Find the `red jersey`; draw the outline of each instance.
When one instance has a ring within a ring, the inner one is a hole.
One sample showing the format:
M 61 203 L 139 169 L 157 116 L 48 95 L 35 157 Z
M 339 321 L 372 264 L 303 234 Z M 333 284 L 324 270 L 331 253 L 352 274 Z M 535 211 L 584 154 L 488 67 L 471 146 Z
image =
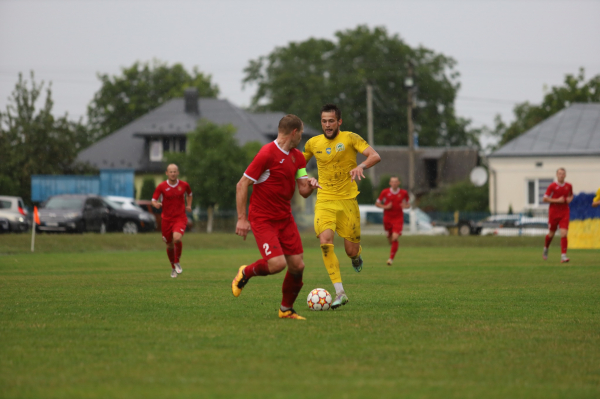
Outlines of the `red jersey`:
M 249 214 L 251 219 L 262 218 L 273 220 L 285 219 L 291 215 L 291 206 L 290 202 L 294 194 L 297 178 L 308 178 L 305 171 L 306 163 L 303 153 L 294 148 L 287 152 L 281 149 L 274 140 L 274 142 L 264 145 L 245 171 L 244 176 L 254 181 L 253 190 L 250 200 Z
M 160 197 L 162 194 L 162 210 L 161 219 L 168 221 L 172 221 L 180 219 L 187 218 L 185 211 L 185 203 L 184 196 L 187 192 L 188 197 L 192 195 L 191 189 L 188 183 L 184 181 L 178 180 L 176 184 L 172 185 L 166 180 L 158 185 L 153 195 L 152 199 L 158 202 Z
M 395 193 L 389 188 L 385 188 L 380 194 L 380 195 L 376 201 L 384 205 L 391 203 L 393 208 L 384 210 L 384 219 L 403 219 L 404 213 L 403 214 L 402 202 L 406 201 L 407 203 L 409 200 L 409 196 L 407 190 L 400 189 Z
M 569 205 L 566 201 L 567 197 L 569 197 L 573 195 L 572 185 L 566 182 L 561 185 L 556 182 L 552 182 L 548 187 L 544 196 L 548 198 L 557 199 L 562 197 L 566 198 L 564 203 L 550 203 L 549 208 L 549 216 L 565 215 L 569 215 Z

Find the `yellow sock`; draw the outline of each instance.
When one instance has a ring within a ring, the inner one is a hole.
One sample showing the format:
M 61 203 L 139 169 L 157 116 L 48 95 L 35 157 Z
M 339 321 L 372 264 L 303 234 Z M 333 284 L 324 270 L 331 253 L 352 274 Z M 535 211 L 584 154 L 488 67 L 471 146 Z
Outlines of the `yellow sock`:
M 362 246 L 359 246 L 359 250 L 357 254 L 358 255 L 356 255 L 353 257 L 348 256 L 352 259 L 357 259 L 360 255 L 362 252 Z
M 334 244 L 322 244 L 321 247 L 323 259 L 326 268 L 329 274 L 332 283 L 342 283 L 339 261 L 334 251 Z

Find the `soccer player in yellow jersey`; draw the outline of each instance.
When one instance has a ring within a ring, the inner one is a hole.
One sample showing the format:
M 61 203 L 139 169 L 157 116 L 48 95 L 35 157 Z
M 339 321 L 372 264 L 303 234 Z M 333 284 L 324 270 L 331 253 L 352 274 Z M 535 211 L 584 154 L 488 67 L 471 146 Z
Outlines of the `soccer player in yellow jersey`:
M 304 156 L 307 162 L 314 156 L 318 166 L 318 181 L 321 187 L 317 195 L 314 225 L 316 234 L 320 241 L 323 259 L 336 292 L 336 297 L 332 304 L 333 310 L 349 302 L 343 287 L 339 262 L 334 251 L 333 238 L 336 231 L 344 240 L 345 250 L 356 272 L 361 272 L 363 263 L 360 242 L 360 215 L 356 197 L 359 193 L 356 181 L 365 177 L 363 171 L 379 162 L 381 157 L 368 143 L 355 133 L 339 130 L 342 123 L 341 110 L 335 104 L 325 104 L 321 110 L 321 123 L 324 134 L 311 138 L 305 145 Z M 365 161 L 357 166 L 356 156 L 358 152 L 368 157 Z

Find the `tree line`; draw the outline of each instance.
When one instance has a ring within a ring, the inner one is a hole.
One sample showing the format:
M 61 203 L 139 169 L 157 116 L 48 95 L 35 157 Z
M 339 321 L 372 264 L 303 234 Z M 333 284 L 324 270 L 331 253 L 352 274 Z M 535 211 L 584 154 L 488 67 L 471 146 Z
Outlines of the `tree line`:
M 497 116 L 493 127 L 473 127 L 470 120 L 456 115 L 455 100 L 461 84 L 456 59 L 421 46 L 411 47 L 398 35 L 389 34 L 384 27 L 371 28 L 361 25 L 355 28 L 336 32 L 334 40 L 311 38 L 301 42 L 292 42 L 248 62 L 242 84 L 255 89 L 249 111 L 281 111 L 297 114 L 309 125 L 319 129 L 318 111 L 323 103 L 335 102 L 343 109 L 344 128 L 366 136 L 366 85 L 374 87 L 374 130 L 376 145 L 407 145 L 407 92 L 404 82 L 411 69 L 417 89 L 412 111 L 414 124 L 421 146 L 479 145 L 479 137 L 484 131 L 497 137 L 501 146 L 543 120 L 574 102 L 600 102 L 600 74 L 586 81 L 583 68 L 575 75 L 567 74 L 563 85 L 551 88 L 539 105 L 524 102 L 514 106 L 514 121 L 507 123 Z M 87 119 L 71 120 L 68 115 L 53 116 L 52 83 L 36 82 L 33 71 L 26 80 L 20 73 L 6 109 L 0 112 L 0 193 L 21 196 L 27 201 L 30 197 L 30 175 L 35 174 L 83 174 L 96 172 L 92 167 L 75 163 L 78 152 L 173 98 L 182 97 L 185 88 L 196 87 L 201 97 L 218 97 L 219 89 L 211 76 L 194 67 L 190 73 L 183 65 L 154 60 L 149 62 L 135 62 L 132 66 L 123 68 L 119 75 L 97 74 L 101 86 L 87 106 Z M 214 143 L 229 142 L 230 127 L 218 128 L 203 121 L 202 129 L 214 132 L 216 128 L 223 139 Z M 230 154 L 233 158 L 246 161 L 247 149 L 239 148 L 244 157 Z M 196 166 L 183 163 L 190 171 Z M 232 137 L 234 147 L 239 147 Z

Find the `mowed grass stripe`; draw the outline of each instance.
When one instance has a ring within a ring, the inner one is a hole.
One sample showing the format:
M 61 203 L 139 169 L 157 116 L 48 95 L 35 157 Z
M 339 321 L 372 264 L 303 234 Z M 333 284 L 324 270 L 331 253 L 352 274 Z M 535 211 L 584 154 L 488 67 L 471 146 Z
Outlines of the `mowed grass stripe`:
M 304 302 L 309 290 L 318 286 L 333 291 L 317 248 L 306 248 L 305 285 L 298 299 L 297 310 L 309 319 L 305 322 L 278 320 L 276 311 L 281 298 L 281 275 L 252 279 L 240 298 L 232 297 L 229 284 L 239 265 L 257 259 L 257 249 L 184 249 L 184 275 L 172 280 L 164 251 L 14 255 L 0 257 L 0 397 L 262 397 L 303 398 L 315 395 L 356 398 L 374 397 L 599 397 L 600 391 L 600 297 L 597 262 L 600 251 L 571 251 L 572 263 L 561 266 L 556 249 L 548 262 L 541 261 L 539 248 L 401 248 L 394 267 L 386 267 L 387 247 L 364 247 L 365 270 L 355 274 L 340 246 L 336 246 L 350 303 L 338 311 L 310 312 Z

